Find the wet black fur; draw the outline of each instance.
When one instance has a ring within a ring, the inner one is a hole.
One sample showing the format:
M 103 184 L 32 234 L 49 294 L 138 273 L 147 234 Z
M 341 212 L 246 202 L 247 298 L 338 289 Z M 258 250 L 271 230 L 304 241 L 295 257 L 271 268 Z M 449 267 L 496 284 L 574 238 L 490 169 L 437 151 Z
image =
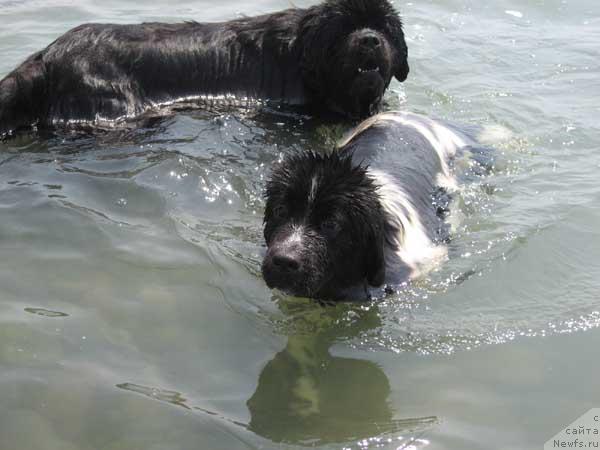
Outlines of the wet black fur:
M 147 23 L 136 25 L 84 24 L 66 33 L 43 50 L 33 55 L 0 82 L 0 134 L 34 124 L 40 127 L 51 127 L 77 119 L 91 124 L 137 116 L 173 100 L 193 96 L 233 94 L 237 96 L 276 101 L 281 104 L 309 105 L 313 113 L 334 111 L 357 117 L 370 114 L 377 106 L 392 77 L 404 81 L 408 74 L 407 52 L 400 17 L 387 0 L 327 0 L 321 4 L 305 9 L 295 8 L 272 14 L 217 23 L 186 22 L 177 24 Z M 374 33 L 383 44 L 376 49 L 366 49 L 358 43 L 365 33 Z M 358 68 L 380 66 L 380 73 L 358 74 Z
M 268 286 L 278 288 L 299 296 L 339 299 L 349 286 L 365 285 L 380 286 L 385 280 L 384 241 L 385 214 L 380 203 L 376 185 L 366 172 L 367 168 L 352 162 L 352 156 L 348 153 L 335 152 L 327 156 L 305 152 L 288 158 L 275 168 L 267 185 L 266 194 L 267 201 L 264 219 L 264 234 L 268 249 L 263 264 L 263 276 Z M 298 271 L 291 273 L 273 263 L 273 259 L 278 253 L 291 254 L 301 263 Z M 299 228 L 302 234 L 302 243 L 281 248 L 286 239 Z M 318 187 L 313 196 L 314 202 L 309 201 L 314 177 Z

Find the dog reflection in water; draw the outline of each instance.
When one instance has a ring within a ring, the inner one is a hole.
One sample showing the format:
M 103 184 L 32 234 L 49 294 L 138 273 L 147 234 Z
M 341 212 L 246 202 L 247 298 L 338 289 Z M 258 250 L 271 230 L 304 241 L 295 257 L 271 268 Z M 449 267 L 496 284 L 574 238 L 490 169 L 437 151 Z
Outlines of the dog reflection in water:
M 348 340 L 358 337 L 361 333 L 381 326 L 376 308 L 365 310 L 346 306 L 324 307 L 295 299 L 286 307 L 304 310 L 292 312 L 295 324 L 300 330 L 288 338 L 287 345 L 265 366 L 260 375 L 256 391 L 247 403 L 251 416 L 249 426 L 250 430 L 274 442 L 323 444 L 332 443 L 344 443 L 374 437 L 398 437 L 404 433 L 426 429 L 435 424 L 437 419 L 433 417 L 417 419 L 395 420 L 388 398 L 390 393 L 389 380 L 381 368 L 371 361 L 335 356 L 330 353 L 331 346 L 340 339 Z M 284 309 L 286 300 L 279 302 Z M 343 320 L 351 315 L 352 320 Z
M 369 438 L 393 439 L 395 444 L 401 446 L 410 444 L 418 447 L 419 442 L 416 438 L 437 424 L 437 417 L 396 419 L 402 412 L 392 410 L 389 402 L 390 386 L 387 376 L 378 365 L 370 361 L 331 355 L 330 349 L 334 343 L 359 338 L 361 334 L 380 327 L 379 311 L 375 306 L 358 308 L 356 304 L 323 305 L 312 301 L 283 298 L 277 302 L 293 330 L 290 334 L 285 348 L 274 356 L 261 371 L 256 389 L 247 403 L 251 420 L 234 420 L 222 412 L 212 411 L 193 404 L 181 392 L 131 383 L 118 384 L 117 388 L 202 414 L 206 414 L 235 434 L 249 431 L 272 442 L 304 445 L 351 444 Z

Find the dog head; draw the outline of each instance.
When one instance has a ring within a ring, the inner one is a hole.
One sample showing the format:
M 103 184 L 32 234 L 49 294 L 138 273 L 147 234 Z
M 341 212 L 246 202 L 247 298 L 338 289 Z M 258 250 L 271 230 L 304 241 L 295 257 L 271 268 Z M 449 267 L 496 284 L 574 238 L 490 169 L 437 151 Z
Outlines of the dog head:
M 367 282 L 375 287 L 381 285 L 385 277 L 384 246 L 384 215 L 375 184 L 364 167 L 353 164 L 351 156 L 334 153 L 325 157 L 308 151 L 289 158 L 275 168 L 267 185 L 266 194 L 267 201 L 264 219 L 264 234 L 268 249 L 262 265 L 262 272 L 267 285 L 298 296 L 334 299 L 339 298 L 346 289 Z
M 330 0 L 309 9 L 300 26 L 298 42 L 301 47 L 301 61 L 303 77 L 306 87 L 316 98 L 330 109 L 357 118 L 363 118 L 372 114 L 378 107 L 385 91 L 394 75 L 400 81 L 404 81 L 408 75 L 407 48 L 399 15 L 387 0 Z

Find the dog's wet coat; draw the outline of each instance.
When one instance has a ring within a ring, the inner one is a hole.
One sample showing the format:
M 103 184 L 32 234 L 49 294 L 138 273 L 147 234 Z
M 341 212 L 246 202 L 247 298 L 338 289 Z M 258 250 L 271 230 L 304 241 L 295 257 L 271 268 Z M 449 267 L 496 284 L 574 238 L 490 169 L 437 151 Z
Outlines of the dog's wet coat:
M 293 155 L 274 169 L 266 190 L 265 234 L 268 250 L 263 263 L 263 275 L 268 285 L 296 295 L 323 298 L 342 298 L 353 288 L 369 285 L 397 284 L 418 276 L 429 263 L 444 258 L 446 253 L 443 243 L 448 231 L 435 196 L 442 189 L 451 190 L 455 185 L 450 163 L 459 148 L 475 144 L 470 138 L 440 123 L 419 115 L 407 113 L 386 113 L 367 119 L 342 141 L 340 149 L 328 155 L 319 155 L 309 152 Z
M 408 74 L 407 51 L 400 17 L 387 0 L 327 0 L 321 4 L 305 9 L 295 8 L 272 14 L 217 23 L 188 22 L 179 24 L 147 23 L 136 25 L 88 24 L 79 26 L 59 38 L 45 49 L 33 55 L 0 82 L 0 134 L 28 126 L 49 127 L 63 125 L 113 126 L 146 113 L 160 113 L 183 101 L 200 107 L 203 101 L 232 102 L 272 101 L 285 105 L 307 105 L 313 113 L 332 111 L 355 117 L 366 117 L 377 108 L 392 76 L 404 82 Z

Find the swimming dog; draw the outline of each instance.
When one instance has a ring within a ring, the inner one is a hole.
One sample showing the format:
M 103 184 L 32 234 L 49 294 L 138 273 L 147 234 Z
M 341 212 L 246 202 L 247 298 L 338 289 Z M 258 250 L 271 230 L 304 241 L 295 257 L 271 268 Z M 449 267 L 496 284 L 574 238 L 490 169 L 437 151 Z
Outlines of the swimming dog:
M 337 299 L 345 297 L 351 288 L 401 283 L 416 277 L 437 260 L 444 259 L 447 253 L 444 243 L 448 236 L 448 226 L 444 220 L 448 204 L 448 195 L 456 186 L 451 164 L 458 151 L 476 143 L 471 137 L 443 123 L 413 113 L 392 112 L 372 116 L 354 129 L 340 144 L 338 149 L 327 155 L 306 151 L 288 157 L 273 170 L 266 189 L 266 205 L 264 217 L 264 235 L 268 249 L 262 265 L 262 272 L 267 285 L 297 296 Z
M 81 25 L 61 36 L 42 51 L 35 53 L 0 82 L 0 135 L 26 126 L 51 127 L 74 125 L 112 127 L 149 112 L 169 111 L 178 105 L 202 107 L 203 102 L 248 102 L 253 99 L 275 102 L 282 105 L 305 105 L 314 113 L 335 112 L 358 118 L 369 116 L 376 110 L 393 76 L 404 82 L 409 72 L 406 45 L 400 16 L 388 0 L 328 0 L 307 9 L 295 8 L 256 17 L 247 17 L 220 23 L 145 23 L 136 25 L 90 24 Z

